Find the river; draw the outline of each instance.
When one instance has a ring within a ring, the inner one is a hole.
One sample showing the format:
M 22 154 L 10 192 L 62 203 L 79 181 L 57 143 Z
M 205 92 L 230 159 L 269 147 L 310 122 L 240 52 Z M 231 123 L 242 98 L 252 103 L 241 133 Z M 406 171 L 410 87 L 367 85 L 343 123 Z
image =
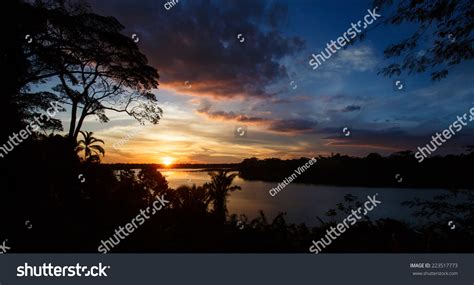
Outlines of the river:
M 412 215 L 414 210 L 400 204 L 404 201 L 411 200 L 416 197 L 424 199 L 430 199 L 447 191 L 440 189 L 381 188 L 355 187 L 345 187 L 305 184 L 291 183 L 274 197 L 270 196 L 268 192 L 271 188 L 276 187 L 277 183 L 258 181 L 248 181 L 236 176 L 233 183 L 240 186 L 242 190 L 231 193 L 228 199 L 228 206 L 229 214 L 244 214 L 251 219 L 257 217 L 260 210 L 264 212 L 269 222 L 280 212 L 286 212 L 285 219 L 291 223 L 304 223 L 309 226 L 319 225 L 318 216 L 325 221 L 330 221 L 325 213 L 331 209 L 335 209 L 337 203 L 343 202 L 345 194 L 351 194 L 358 197 L 361 202 L 366 201 L 368 195 L 378 194 L 377 199 L 383 202 L 369 214 L 371 219 L 386 218 L 392 218 L 414 224 L 420 224 Z M 181 185 L 201 185 L 210 180 L 206 171 L 193 169 L 160 169 L 159 171 L 165 176 L 171 188 L 176 188 Z M 336 221 L 345 217 L 335 217 Z

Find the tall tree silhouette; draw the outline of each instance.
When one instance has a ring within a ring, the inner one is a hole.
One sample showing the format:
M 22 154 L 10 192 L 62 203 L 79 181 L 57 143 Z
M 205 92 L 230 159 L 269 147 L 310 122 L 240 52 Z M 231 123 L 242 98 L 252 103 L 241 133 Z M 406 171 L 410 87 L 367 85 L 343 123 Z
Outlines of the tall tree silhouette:
M 398 76 L 404 71 L 410 73 L 420 73 L 431 70 L 431 80 L 439 80 L 447 76 L 450 69 L 459 64 L 464 60 L 471 60 L 474 56 L 472 32 L 474 25 L 473 15 L 474 11 L 474 6 L 471 0 L 410 0 L 404 1 L 382 0 L 373 0 L 373 6 L 379 8 L 377 12 L 383 16 L 382 20 L 377 23 L 373 27 L 383 24 L 390 25 L 401 25 L 407 23 L 418 27 L 413 33 L 398 43 L 392 44 L 385 49 L 384 53 L 387 58 L 402 57 L 401 63 L 392 63 L 381 69 L 380 73 L 386 76 Z
M 100 160 L 100 155 L 105 155 L 105 149 L 96 143 L 100 143 L 105 144 L 103 140 L 93 137 L 93 132 L 85 132 L 81 131 L 79 132 L 83 135 L 84 139 L 78 141 L 77 144 L 76 150 L 79 154 L 79 152 L 84 151 L 84 156 L 85 160 L 91 162 Z
M 47 62 L 39 59 L 35 54 L 39 54 L 33 46 L 37 46 L 32 37 L 43 26 L 44 10 L 20 0 L 13 0 L 8 2 L 8 9 L 4 12 L 16 17 L 1 17 L 1 23 L 0 28 L 4 36 L 9 39 L 0 45 L 0 64 L 4 70 L 9 70 L 0 77 L 2 89 L 2 104 L 0 104 L 0 137 L 3 141 L 13 131 L 17 130 L 26 126 L 40 110 L 44 110 L 52 99 L 49 93 L 41 93 L 24 98 L 23 94 L 29 91 L 27 87 L 29 83 L 40 83 L 38 75 L 44 75 L 43 79 L 49 78 L 47 72 L 48 67 L 54 56 L 44 58 Z M 44 127 L 44 129 L 55 129 L 60 130 L 61 124 L 59 120 L 51 119 Z M 50 53 L 53 53 L 55 49 L 51 49 Z
M 236 185 L 232 185 L 234 179 L 237 175 L 237 173 L 231 173 L 231 174 L 227 171 L 222 170 L 215 172 L 208 172 L 211 178 L 211 182 L 204 185 L 209 188 L 209 197 L 211 198 L 213 205 L 213 211 L 218 217 L 220 221 L 225 221 L 226 217 L 227 209 L 227 197 L 231 192 L 242 189 L 241 187 Z
M 148 121 L 156 125 L 161 117 L 162 111 L 156 104 L 156 98 L 151 90 L 158 87 L 158 80 L 159 76 L 156 69 L 148 65 L 146 57 L 140 52 L 136 43 L 130 38 L 120 33 L 124 28 L 114 17 L 105 17 L 92 13 L 89 7 L 82 2 L 53 0 L 49 1 L 37 1 L 33 5 L 41 14 L 39 27 L 32 34 L 32 43 L 25 48 L 31 71 L 24 79 L 24 84 L 39 82 L 54 78 L 59 84 L 54 88 L 52 93 L 63 103 L 70 105 L 71 109 L 69 131 L 69 137 L 75 141 L 80 131 L 85 118 L 89 116 L 97 116 L 101 122 L 108 122 L 106 110 L 126 113 L 142 123 Z

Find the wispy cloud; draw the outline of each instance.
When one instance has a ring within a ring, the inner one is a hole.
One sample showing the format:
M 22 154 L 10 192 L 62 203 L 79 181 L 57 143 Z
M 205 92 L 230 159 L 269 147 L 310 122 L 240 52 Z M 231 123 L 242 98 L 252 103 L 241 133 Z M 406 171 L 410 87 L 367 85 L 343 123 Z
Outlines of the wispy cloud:
M 373 48 L 367 45 L 359 45 L 357 46 L 347 46 L 346 49 L 341 50 L 336 54 L 334 58 L 330 58 L 327 63 L 328 67 L 327 70 L 335 72 L 351 72 L 355 71 L 360 72 L 374 70 L 377 65 L 377 60 Z

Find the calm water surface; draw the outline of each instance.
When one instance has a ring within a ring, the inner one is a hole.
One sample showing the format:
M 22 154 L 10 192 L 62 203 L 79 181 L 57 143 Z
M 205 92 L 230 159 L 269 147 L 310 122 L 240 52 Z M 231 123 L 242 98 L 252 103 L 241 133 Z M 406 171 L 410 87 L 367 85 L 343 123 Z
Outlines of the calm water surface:
M 264 212 L 269 222 L 280 212 L 285 212 L 287 222 L 296 223 L 304 223 L 312 226 L 319 225 L 318 216 L 327 222 L 328 218 L 325 214 L 328 210 L 336 208 L 336 204 L 344 201 L 344 195 L 351 194 L 359 197 L 359 201 L 363 202 L 367 200 L 367 196 L 378 193 L 377 199 L 382 202 L 369 214 L 372 219 L 385 218 L 389 217 L 415 224 L 420 223 L 412 216 L 413 210 L 407 207 L 401 206 L 400 203 L 418 197 L 424 199 L 430 199 L 435 196 L 445 193 L 445 190 L 439 189 L 382 188 L 350 187 L 327 186 L 293 183 L 287 186 L 274 197 L 270 196 L 268 192 L 271 188 L 276 187 L 277 183 L 258 181 L 248 181 L 236 176 L 234 183 L 243 189 L 232 193 L 228 199 L 228 206 L 229 214 L 244 214 L 251 219 L 257 217 L 260 210 Z M 161 169 L 160 171 L 166 178 L 171 188 L 176 188 L 181 185 L 201 185 L 211 180 L 206 171 L 193 169 Z

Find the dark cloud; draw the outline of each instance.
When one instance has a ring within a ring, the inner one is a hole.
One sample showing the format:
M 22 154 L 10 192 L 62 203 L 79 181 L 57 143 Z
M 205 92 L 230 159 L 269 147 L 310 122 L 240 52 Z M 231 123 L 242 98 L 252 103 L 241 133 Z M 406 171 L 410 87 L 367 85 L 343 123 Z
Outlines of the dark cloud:
M 287 119 L 285 120 L 280 120 L 272 121 L 272 122 L 269 128 L 271 130 L 279 132 L 314 132 L 317 125 L 316 121 L 301 119 Z
M 361 109 L 361 106 L 354 105 L 351 105 L 347 106 L 343 109 L 340 111 L 345 112 L 350 112 L 357 111 Z
M 212 105 L 208 102 L 203 102 L 202 106 L 198 108 L 197 113 L 204 115 L 210 119 L 228 121 L 234 121 L 242 123 L 253 124 L 257 124 L 261 125 L 265 127 L 269 130 L 276 132 L 289 133 L 301 133 L 314 132 L 317 125 L 317 122 L 311 120 L 299 119 L 272 119 L 254 116 L 250 116 L 243 114 L 237 113 L 232 111 L 228 112 L 222 111 L 211 111 Z
M 236 1 L 198 0 L 178 2 L 173 8 L 167 11 L 163 8 L 164 1 L 140 1 L 140 5 L 134 0 L 121 0 L 119 1 L 92 1 L 95 11 L 101 14 L 114 16 L 126 26 L 128 31 L 137 33 L 140 37 L 139 45 L 159 72 L 163 83 L 173 87 L 182 87 L 185 81 L 190 81 L 193 88 L 186 91 L 198 95 L 212 95 L 218 97 L 248 96 L 261 97 L 272 97 L 265 89 L 270 83 L 287 76 L 286 68 L 278 62 L 282 57 L 290 55 L 302 49 L 304 44 L 300 38 L 283 36 L 276 28 L 285 18 L 287 7 L 279 2 L 270 4 L 265 1 L 243 0 Z M 242 44 L 236 37 L 240 33 L 245 40 Z
M 268 119 L 257 117 L 251 117 L 243 114 L 239 114 L 231 111 L 232 112 L 218 111 L 211 111 L 211 105 L 207 103 L 206 103 L 196 111 L 198 112 L 198 113 L 206 116 L 211 119 L 217 120 L 230 121 L 235 121 L 245 123 L 256 123 L 267 122 L 270 120 Z

